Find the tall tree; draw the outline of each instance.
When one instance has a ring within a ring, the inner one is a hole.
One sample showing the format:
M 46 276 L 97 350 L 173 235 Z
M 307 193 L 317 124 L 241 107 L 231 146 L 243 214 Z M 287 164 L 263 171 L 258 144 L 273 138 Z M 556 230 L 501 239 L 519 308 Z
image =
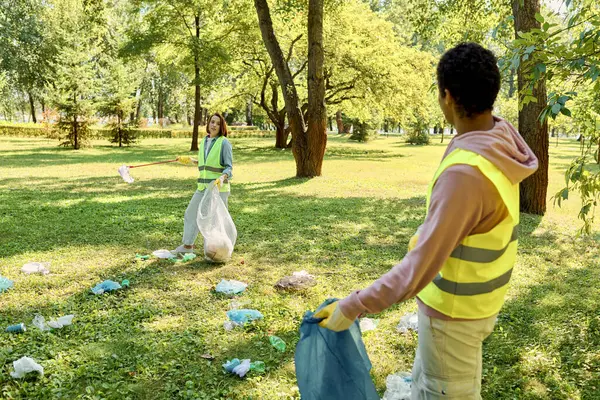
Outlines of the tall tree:
M 235 19 L 247 5 L 241 0 L 218 1 L 200 0 L 189 1 L 179 0 L 174 1 L 160 0 L 135 0 L 131 18 L 142 22 L 133 25 L 130 33 L 131 41 L 129 48 L 142 54 L 162 45 L 168 45 L 185 55 L 180 66 L 187 72 L 194 90 L 194 118 L 191 151 L 198 151 L 199 126 L 202 122 L 202 100 L 208 96 L 202 94 L 202 89 L 211 89 L 228 71 L 229 54 L 226 41 L 233 31 L 245 29 L 244 25 Z
M 293 76 L 284 56 L 274 31 L 269 7 L 266 0 L 255 0 L 255 6 L 264 43 L 267 50 L 283 91 L 284 100 L 293 142 L 292 149 L 296 163 L 296 177 L 309 177 L 320 176 L 326 143 L 326 118 L 324 98 L 323 57 L 323 42 L 322 38 L 324 5 L 322 0 L 309 0 L 308 24 L 309 38 L 308 42 L 309 48 L 308 54 L 309 78 L 308 96 L 311 100 L 309 104 L 308 129 L 305 123 L 304 115 Z
M 531 96 L 531 101 L 526 104 L 522 104 L 519 113 L 519 131 L 538 159 L 539 167 L 536 172 L 521 183 L 520 188 L 520 207 L 522 212 L 543 215 L 546 210 L 546 199 L 548 183 L 548 151 L 549 143 L 547 121 L 541 122 L 540 116 L 545 107 L 547 99 L 545 74 L 541 74 L 535 82 L 528 79 L 529 73 L 521 63 L 518 69 L 518 89 L 521 95 Z M 541 28 L 541 24 L 537 17 L 540 11 L 540 0 L 513 0 L 513 9 L 515 33 L 517 37 L 533 30 Z

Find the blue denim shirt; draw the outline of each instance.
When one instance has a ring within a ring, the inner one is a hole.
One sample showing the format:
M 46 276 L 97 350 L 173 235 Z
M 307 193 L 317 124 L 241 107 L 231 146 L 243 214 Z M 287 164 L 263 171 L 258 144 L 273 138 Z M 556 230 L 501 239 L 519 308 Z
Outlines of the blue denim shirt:
M 232 146 L 230 142 L 224 136 L 223 140 L 220 157 L 220 164 L 225 167 L 223 173 L 228 175 L 228 179 L 232 179 L 232 167 L 233 161 L 232 150 Z M 207 153 L 210 151 L 216 140 L 211 140 L 211 141 L 208 147 Z M 205 142 L 205 149 L 206 147 L 208 135 L 203 139 Z M 205 158 L 206 161 L 206 155 Z

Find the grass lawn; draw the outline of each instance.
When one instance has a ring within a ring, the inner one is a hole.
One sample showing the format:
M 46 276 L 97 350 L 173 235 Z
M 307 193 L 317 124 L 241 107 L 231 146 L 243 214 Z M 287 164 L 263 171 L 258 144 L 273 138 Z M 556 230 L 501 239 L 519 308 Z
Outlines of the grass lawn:
M 330 137 L 322 177 L 309 180 L 294 179 L 295 167 L 291 152 L 272 149 L 273 139 L 232 139 L 235 165 L 230 209 L 240 236 L 231 262 L 218 267 L 199 260 L 177 265 L 165 260 L 134 261 L 134 255 L 162 248 L 173 249 L 180 243 L 184 211 L 193 193 L 197 171 L 191 167 L 169 164 L 131 170 L 136 182 L 129 186 L 117 175 L 117 167 L 174 158 L 189 149 L 189 139 L 149 139 L 126 150 L 107 145 L 106 141 L 95 142 L 95 147 L 76 151 L 56 147 L 56 141 L 0 138 L 0 274 L 15 281 L 15 288 L 0 295 L 0 328 L 23 321 L 29 329 L 23 335 L 0 334 L 0 399 L 298 399 L 293 359 L 299 323 L 305 310 L 316 308 L 326 297 L 341 297 L 372 282 L 403 257 L 410 236 L 424 219 L 426 187 L 446 147 L 438 143 L 425 147 L 406 146 L 399 138 L 380 138 L 367 144 L 349 143 L 346 138 Z M 518 259 L 507 301 L 493 335 L 484 344 L 483 399 L 600 399 L 600 238 L 576 239 L 578 202 L 574 197 L 560 209 L 550 206 L 545 218 L 523 215 Z M 417 335 L 396 333 L 395 327 L 402 315 L 417 308 L 413 300 L 375 316 L 381 320 L 377 329 L 364 335 L 377 387 L 383 395 L 387 374 L 411 370 Z M 222 278 L 243 280 L 250 286 L 241 299 L 264 314 L 264 321 L 229 332 L 222 329 L 231 301 L 211 291 Z M 550 195 L 561 189 L 565 168 L 578 150 L 577 142 L 563 139 L 557 147 L 551 144 Z M 281 276 L 304 269 L 317 276 L 318 285 L 302 294 L 278 293 L 272 286 Z M 242 379 L 224 374 L 220 364 L 234 357 L 265 361 L 267 373 Z M 45 368 L 45 378 L 20 381 L 9 377 L 13 361 L 30 355 Z M 30 323 L 38 312 L 48 319 L 75 313 L 74 325 L 50 332 L 41 332 Z M 104 279 L 120 281 L 126 277 L 131 283 L 130 289 L 95 297 L 89 289 Z M 25 276 L 19 269 L 28 261 L 50 261 L 51 276 Z M 285 354 L 272 349 L 267 338 L 274 333 L 289 344 Z M 216 358 L 212 361 L 200 357 L 208 352 Z

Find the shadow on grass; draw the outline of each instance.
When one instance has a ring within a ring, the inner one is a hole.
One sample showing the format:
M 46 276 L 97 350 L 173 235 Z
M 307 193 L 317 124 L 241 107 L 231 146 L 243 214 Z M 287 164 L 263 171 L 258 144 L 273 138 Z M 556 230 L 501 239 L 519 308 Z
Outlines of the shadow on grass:
M 484 345 L 484 374 L 483 399 L 506 399 L 510 398 L 529 399 L 600 399 L 600 305 L 600 268 L 599 263 L 600 247 L 596 241 L 589 239 L 575 239 L 551 230 L 535 231 L 537 217 L 525 216 L 520 244 L 520 268 L 527 268 L 534 274 L 540 274 L 542 278 L 538 281 L 517 289 L 517 295 L 506 303 L 501 311 L 496 329 Z

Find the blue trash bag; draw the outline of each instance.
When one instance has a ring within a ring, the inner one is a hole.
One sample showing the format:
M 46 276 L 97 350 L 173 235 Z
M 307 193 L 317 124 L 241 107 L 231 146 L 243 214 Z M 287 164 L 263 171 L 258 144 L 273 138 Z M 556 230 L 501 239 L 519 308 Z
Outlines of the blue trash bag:
M 233 295 L 242 293 L 247 289 L 247 284 L 239 281 L 234 280 L 228 281 L 230 280 L 223 280 L 216 286 L 215 290 L 216 292 L 225 294 L 229 295 Z
M 97 285 L 93 288 L 91 290 L 95 295 L 99 295 L 108 292 L 120 289 L 123 287 L 118 283 L 111 280 L 105 280 Z
M 237 309 L 233 310 L 227 311 L 227 315 L 230 321 L 231 321 L 238 325 L 243 325 L 254 320 L 263 319 L 263 315 L 259 311 L 255 310 L 247 309 Z
M 0 293 L 1 293 L 13 287 L 14 286 L 14 282 L 11 280 L 0 275 Z
M 295 366 L 298 384 L 302 400 L 376 400 L 380 399 L 370 375 L 371 365 L 362 339 L 358 320 L 347 331 L 335 332 L 322 328 L 317 324 L 322 320 L 313 317 L 314 313 L 309 311 L 304 316 L 300 329 L 300 339 L 296 347 L 295 360 Z M 336 300 L 329 299 L 316 310 L 318 311 Z

